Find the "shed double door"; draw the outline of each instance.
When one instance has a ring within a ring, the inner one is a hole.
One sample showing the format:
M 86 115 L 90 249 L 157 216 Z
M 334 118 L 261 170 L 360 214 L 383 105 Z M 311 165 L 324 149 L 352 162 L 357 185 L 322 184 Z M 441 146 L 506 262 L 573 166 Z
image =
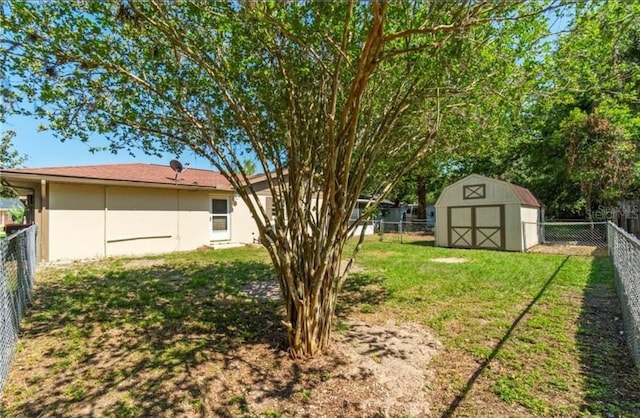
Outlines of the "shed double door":
M 494 249 L 505 250 L 505 210 L 504 205 L 489 205 L 485 206 L 448 207 L 448 241 L 450 247 Z

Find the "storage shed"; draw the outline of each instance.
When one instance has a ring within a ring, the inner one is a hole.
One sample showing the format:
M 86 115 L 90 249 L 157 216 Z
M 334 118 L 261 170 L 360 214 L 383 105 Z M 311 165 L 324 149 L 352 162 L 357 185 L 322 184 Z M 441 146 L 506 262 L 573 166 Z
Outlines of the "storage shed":
M 523 251 L 539 243 L 539 236 L 537 224 L 542 218 L 542 203 L 527 189 L 507 182 L 473 174 L 455 183 L 445 187 L 435 205 L 436 213 L 435 245 L 442 247 L 473 248 L 492 249 L 511 251 Z

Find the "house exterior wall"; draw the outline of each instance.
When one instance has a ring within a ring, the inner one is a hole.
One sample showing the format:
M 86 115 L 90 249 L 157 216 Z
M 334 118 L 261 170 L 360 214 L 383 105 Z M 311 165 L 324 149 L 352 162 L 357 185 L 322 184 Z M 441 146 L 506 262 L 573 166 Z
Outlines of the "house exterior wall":
M 49 251 L 48 260 L 77 259 L 104 256 L 104 187 L 92 185 L 73 185 L 57 183 L 50 183 L 48 192 L 49 198 L 48 212 L 49 217 L 48 244 Z
M 106 187 L 105 229 L 106 233 L 106 256 L 157 253 L 190 250 L 209 244 L 209 192 L 124 187 Z
M 234 203 L 232 207 L 232 240 L 236 242 L 249 244 L 257 241 L 260 237 L 256 222 L 248 207 L 240 197 L 236 195 L 234 198 Z M 257 196 L 262 206 L 269 216 L 272 213 L 274 202 L 272 198 L 272 194 L 267 181 L 257 181 L 250 186 Z M 317 203 L 321 206 L 322 202 L 321 195 L 318 195 Z M 255 198 L 251 197 L 252 201 L 255 201 Z M 285 175 L 285 180 L 289 177 Z M 314 197 L 314 206 L 316 201 Z
M 72 259 L 121 255 L 136 255 L 191 250 L 209 243 L 209 201 L 211 194 L 207 191 L 198 191 L 93 185 L 54 183 L 49 185 L 49 260 Z M 229 193 L 219 193 L 220 197 L 227 197 Z
M 188 250 L 198 248 L 208 243 L 210 238 L 209 231 L 211 227 L 209 219 L 210 204 L 208 199 L 210 195 L 206 192 L 183 190 L 179 190 L 177 232 L 180 245 L 180 250 Z M 224 196 L 229 195 L 225 193 Z
M 233 242 L 245 243 L 247 244 L 252 243 L 259 238 L 259 234 L 256 222 L 249 209 L 249 208 L 239 196 L 235 196 L 232 203 L 231 220 L 231 233 Z M 263 207 L 267 210 L 267 196 L 260 194 L 259 199 Z
M 210 204 L 212 198 L 224 198 L 229 200 L 229 219 L 230 241 L 241 243 L 252 243 L 259 236 L 256 224 L 249 209 L 241 199 L 230 191 L 209 189 L 193 190 L 182 188 L 127 185 L 97 182 L 92 183 L 73 178 L 69 181 L 12 178 L 10 184 L 19 188 L 21 194 L 33 196 L 33 218 L 38 226 L 38 258 L 43 261 L 70 260 L 121 255 L 138 255 L 190 250 L 209 244 L 211 240 Z M 270 212 L 270 192 L 265 182 L 259 182 L 256 187 L 261 204 Z

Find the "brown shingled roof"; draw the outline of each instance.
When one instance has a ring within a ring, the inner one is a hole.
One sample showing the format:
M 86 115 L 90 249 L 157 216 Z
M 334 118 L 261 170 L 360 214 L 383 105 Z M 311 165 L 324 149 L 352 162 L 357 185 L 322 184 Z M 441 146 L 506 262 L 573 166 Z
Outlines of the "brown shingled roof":
M 535 207 L 543 207 L 543 205 L 533 194 L 530 190 L 520 186 L 508 183 L 516 195 L 520 200 L 523 205 Z
M 116 164 L 36 168 L 10 169 L 1 170 L 0 174 L 33 175 L 63 180 L 68 179 L 84 179 L 97 181 L 126 182 L 133 183 L 195 187 L 206 188 L 213 188 L 221 190 L 231 190 L 231 184 L 218 172 L 207 170 L 189 168 L 178 174 L 176 181 L 176 174 L 171 167 L 153 164 L 134 163 L 132 164 Z

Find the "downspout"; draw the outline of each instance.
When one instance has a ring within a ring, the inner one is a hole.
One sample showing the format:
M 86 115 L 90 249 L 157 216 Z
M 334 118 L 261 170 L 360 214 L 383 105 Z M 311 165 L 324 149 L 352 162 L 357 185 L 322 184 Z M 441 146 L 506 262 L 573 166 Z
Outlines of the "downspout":
M 49 261 L 49 197 L 48 190 L 49 188 L 46 180 L 42 179 L 40 185 L 41 201 L 41 205 L 40 209 L 41 211 L 40 252 L 40 257 L 42 261 Z
M 176 233 L 176 237 L 177 251 L 181 250 L 181 241 L 180 220 L 180 190 L 176 188 L 177 209 L 177 218 Z
M 107 234 L 108 228 L 107 230 L 108 208 L 108 190 L 109 186 L 105 186 L 104 195 L 104 208 L 103 231 L 103 246 L 104 248 L 103 253 L 104 257 L 107 257 L 107 249 L 108 243 L 107 238 Z

